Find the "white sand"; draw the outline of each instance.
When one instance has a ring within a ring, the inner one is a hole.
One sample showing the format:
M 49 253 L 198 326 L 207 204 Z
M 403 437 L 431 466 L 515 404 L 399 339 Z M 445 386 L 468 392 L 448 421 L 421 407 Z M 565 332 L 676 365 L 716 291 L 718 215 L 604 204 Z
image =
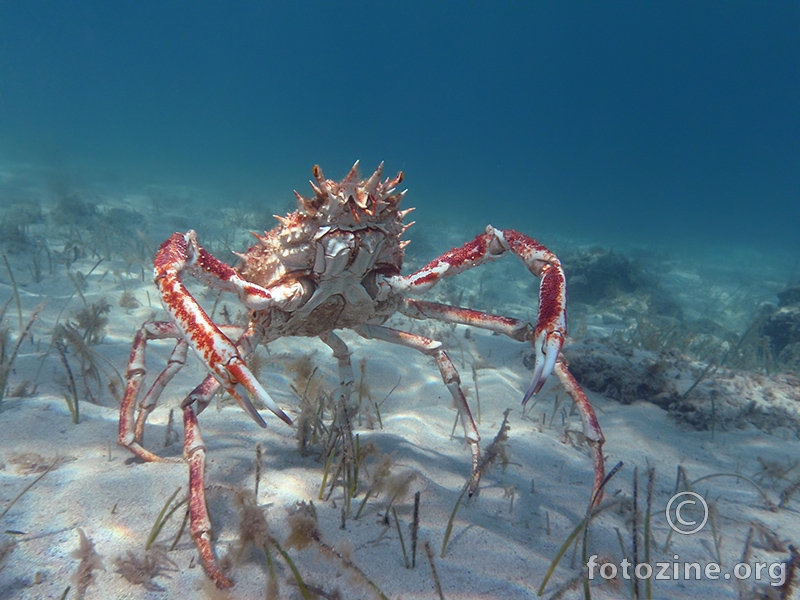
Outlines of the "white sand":
M 328 502 L 317 499 L 323 472 L 316 449 L 304 457 L 297 451 L 294 431 L 265 412 L 269 427 L 262 431 L 237 406 L 209 407 L 199 418 L 208 451 L 207 488 L 218 556 L 237 551 L 239 518 L 232 501 L 234 488 L 253 488 L 256 444 L 264 449 L 258 500 L 278 541 L 288 536 L 287 510 L 299 501 L 314 501 L 324 542 L 352 549 L 352 560 L 389 598 L 428 599 L 437 597 L 423 543 L 430 542 L 445 598 L 533 598 L 561 544 L 584 516 L 592 486 L 592 463 L 588 450 L 575 443 L 580 423 L 555 381 L 551 381 L 525 417 L 518 404 L 531 373 L 523 364 L 524 345 L 484 333 L 423 324 L 447 343 L 476 413 L 471 364 L 477 364 L 483 447 L 492 441 L 506 408 L 510 408 L 510 466 L 493 470 L 482 480 L 480 496 L 459 510 L 445 558 L 439 558 L 446 524 L 469 471 L 470 459 L 460 428 L 450 436 L 456 414 L 433 361 L 410 350 L 343 334 L 352 351 L 356 373 L 361 358 L 367 358 L 367 381 L 373 398 L 382 402 L 383 430 L 358 428 L 362 444 L 373 440 L 381 453 L 392 455 L 393 472 L 416 472 L 408 494 L 395 502 L 408 552 L 414 492 L 421 491 L 420 528 L 416 570 L 406 569 L 394 523 L 387 529 L 380 520 L 385 498 L 371 499 L 358 520 L 350 518 L 341 530 L 342 487 L 337 487 Z M 60 598 L 77 568 L 78 527 L 83 529 L 103 558 L 106 571 L 97 571 L 85 598 L 266 597 L 267 573 L 263 554 L 251 549 L 229 569 L 235 585 L 227 595 L 214 596 L 188 532 L 168 555 L 175 564 L 153 579 L 151 589 L 128 582 L 115 568 L 114 559 L 129 552 L 141 557 L 153 522 L 173 491 L 188 488 L 185 464 L 140 463 L 116 443 L 118 411 L 109 392 L 102 394 L 104 406 L 81 402 L 81 423 L 74 425 L 64 399 L 64 373 L 55 351 L 46 349 L 53 324 L 80 308 L 62 268 L 39 284 L 29 283 L 24 258 L 12 256 L 26 319 L 38 302 L 47 301 L 8 381 L 12 387 L 27 379 L 36 381 L 36 390 L 23 397 L 6 397 L 0 417 L 0 511 L 50 463 L 59 462 L 0 519 L 1 539 L 17 541 L 0 570 L 0 599 Z M 648 466 L 655 469 L 652 527 L 652 560 L 713 562 L 719 549 L 724 574 L 740 559 L 752 524 L 757 522 L 783 542 L 800 540 L 800 492 L 780 510 L 771 512 L 757 491 L 742 479 L 727 476 L 708 479 L 694 486 L 714 507 L 714 523 L 693 536 L 672 535 L 668 551 L 663 549 L 669 531 L 663 510 L 673 491 L 679 465 L 691 480 L 721 472 L 757 478 L 765 460 L 789 468 L 800 460 L 800 441 L 785 430 L 773 436 L 751 427 L 733 431 L 698 432 L 676 424 L 663 410 L 643 400 L 627 406 L 590 393 L 604 432 L 607 470 L 621 460 L 625 466 L 606 487 L 606 502 L 616 503 L 591 522 L 587 553 L 618 564 L 623 558 L 618 532 L 630 554 L 632 477 L 637 466 L 640 477 L 639 509 L 643 512 Z M 156 302 L 154 285 L 141 279 L 139 267 L 111 261 L 102 263 L 90 277 L 85 297 L 89 303 L 105 296 L 113 307 L 103 343 L 93 348 L 123 372 L 135 329 L 153 314 L 164 317 Z M 290 339 L 275 344 L 260 380 L 292 418 L 297 416 L 298 402 L 285 369 L 288 359 L 310 354 L 330 390 L 336 385 L 336 368 L 329 349 L 316 340 Z M 312 549 L 289 551 L 305 581 L 330 593 L 339 587 L 344 598 L 370 598 L 370 592 L 349 570 Z M 168 414 L 203 375 L 194 357 L 167 390 L 146 431 L 145 444 L 164 456 L 181 457 L 180 442 L 163 447 Z M 754 581 L 741 585 L 734 578 L 717 581 L 653 581 L 653 598 L 738 598 Z M 580 545 L 576 557 L 570 549 L 544 591 L 547 598 L 580 573 Z M 591 584 L 592 598 L 630 598 L 630 582 L 597 579 Z M 781 479 L 762 478 L 762 488 L 774 504 L 781 492 L 800 476 L 797 467 Z M 749 562 L 786 560 L 789 551 L 766 550 L 758 533 L 753 539 Z M 300 598 L 286 563 L 276 561 L 282 598 Z M 152 342 L 148 356 L 149 376 L 158 372 L 172 345 Z M 144 306 L 127 311 L 117 305 L 124 282 Z M 172 543 L 183 515 L 180 509 L 167 523 L 158 541 Z M 12 293 L 6 273 L 0 273 L 0 301 Z M 16 333 L 16 311 L 13 301 L 5 316 Z M 86 259 L 73 266 L 86 272 L 95 261 Z M 579 585 L 562 597 L 583 597 Z M 236 302 L 224 299 L 234 314 Z

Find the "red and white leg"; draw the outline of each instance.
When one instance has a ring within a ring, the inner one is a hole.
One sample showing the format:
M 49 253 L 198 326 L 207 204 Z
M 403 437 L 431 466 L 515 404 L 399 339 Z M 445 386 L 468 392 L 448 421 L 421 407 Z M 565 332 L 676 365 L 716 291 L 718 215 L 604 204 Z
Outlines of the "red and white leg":
M 378 299 L 383 299 L 394 293 L 413 294 L 426 292 L 443 279 L 498 259 L 511 252 L 522 260 L 530 272 L 540 279 L 538 317 L 532 342 L 536 353 L 533 379 L 524 397 L 525 401 L 540 390 L 552 371 L 566 335 L 566 285 L 564 273 L 558 258 L 545 247 L 532 238 L 512 230 L 499 230 L 487 225 L 486 231 L 462 246 L 449 251 L 408 276 L 395 276 L 378 279 Z
M 603 497 L 601 486 L 605 476 L 603 449 L 604 437 L 592 405 L 582 388 L 568 369 L 567 364 L 562 354 L 555 365 L 554 372 L 565 389 L 577 406 L 582 418 L 584 435 L 593 449 L 594 467 L 594 477 L 593 496 L 595 505 L 599 505 Z
M 210 318 L 182 283 L 181 278 L 185 272 L 218 289 L 236 294 L 247 307 L 256 310 L 265 310 L 271 307 L 290 309 L 302 300 L 305 290 L 299 283 L 267 289 L 246 281 L 232 268 L 214 257 L 198 245 L 195 232 L 191 230 L 185 234 L 174 234 L 162 244 L 154 259 L 155 279 L 165 307 L 180 330 L 217 380 L 247 413 L 262 427 L 267 426 L 248 398 L 248 392 L 289 425 L 291 421 L 248 369 L 237 347 Z
M 479 483 L 481 474 L 479 470 L 480 452 L 480 436 L 467 402 L 460 385 L 460 377 L 452 361 L 442 347 L 440 342 L 421 336 L 377 325 L 362 325 L 356 329 L 357 333 L 368 339 L 378 339 L 411 348 L 433 357 L 437 364 L 444 382 L 450 392 L 460 417 L 466 440 L 472 453 L 472 469 L 469 490 L 469 496 L 474 493 Z
M 135 337 L 126 373 L 127 386 L 121 403 L 118 442 L 145 461 L 169 461 L 145 449 L 142 444 L 144 429 L 147 419 L 156 406 L 164 389 L 185 364 L 188 350 L 188 344 L 179 328 L 173 322 L 150 322 L 142 326 Z M 141 385 L 146 375 L 146 349 L 148 341 L 156 339 L 177 339 L 176 344 L 168 360 L 167 365 L 158 376 L 140 401 Z M 182 406 L 196 402 L 198 415 L 207 405 L 209 400 L 221 385 L 210 375 L 186 397 Z M 225 325 L 221 327 L 228 336 L 238 337 L 237 346 L 241 345 L 250 348 L 248 331 L 243 335 L 243 327 Z
M 431 319 L 441 322 L 467 325 L 495 332 L 519 341 L 530 341 L 535 338 L 536 330 L 530 323 L 512 318 L 487 314 L 479 311 L 432 302 L 406 298 L 400 309 L 401 313 L 415 319 Z M 553 371 L 578 408 L 582 421 L 583 434 L 592 448 L 595 468 L 595 479 L 594 490 L 596 493 L 605 475 L 602 449 L 604 437 L 595 413 L 585 393 L 568 370 L 563 355 L 559 355 Z M 523 400 L 524 404 L 530 396 L 526 396 Z
M 517 340 L 532 342 L 535 354 L 534 374 L 531 382 L 522 399 L 523 405 L 540 390 L 553 371 L 578 406 L 582 419 L 584 434 L 593 448 L 595 471 L 595 493 L 604 477 L 604 466 L 602 450 L 604 439 L 594 411 L 581 387 L 567 369 L 566 362 L 560 353 L 566 334 L 566 282 L 563 269 L 557 257 L 534 239 L 513 230 L 500 230 L 488 226 L 485 232 L 464 245 L 453 249 L 429 263 L 411 275 L 388 277 L 378 282 L 380 292 L 379 299 L 392 293 L 421 293 L 427 291 L 443 278 L 452 276 L 512 253 L 519 257 L 531 273 L 541 280 L 540 286 L 537 322 L 535 326 L 519 320 L 431 302 L 407 299 L 399 310 L 408 316 L 419 319 L 431 318 L 439 321 L 469 325 L 497 332 Z
M 198 548 L 202 563 L 207 573 L 214 581 L 218 588 L 228 588 L 233 584 L 218 567 L 212 545 L 212 527 L 207 508 L 204 479 L 206 451 L 193 406 L 189 405 L 183 407 L 184 419 L 184 457 L 189 467 L 189 507 L 190 533 Z
M 146 394 L 142 401 L 138 403 L 138 411 L 134 433 L 134 441 L 141 446 L 143 442 L 143 434 L 146 421 L 150 414 L 155 408 L 165 387 L 185 364 L 188 350 L 188 343 L 181 337 L 177 342 L 168 360 L 167 366 L 159 375 Z
M 566 278 L 560 262 L 552 252 L 532 238 L 512 230 L 493 230 L 494 235 L 501 236 L 512 252 L 522 260 L 530 272 L 540 278 L 538 317 L 532 341 L 535 354 L 534 374 L 530 385 L 523 398 L 523 403 L 539 391 L 552 371 L 564 342 L 567 330 L 566 311 Z
M 163 389 L 185 363 L 186 353 L 188 346 L 174 323 L 166 322 L 150 322 L 141 327 L 135 337 L 126 372 L 127 386 L 121 403 L 118 439 L 118 443 L 127 448 L 137 456 L 148 462 L 166 460 L 145 449 L 142 445 L 143 428 L 148 415 L 153 410 Z M 139 415 L 135 422 L 136 410 L 141 387 L 146 375 L 146 367 L 145 358 L 147 342 L 152 339 L 174 339 L 178 340 L 171 354 L 167 366 L 156 379 L 139 405 Z
M 146 323 L 136 334 L 126 375 L 128 381 L 120 412 L 119 442 L 145 461 L 162 461 L 167 460 L 145 449 L 142 445 L 143 431 L 147 418 L 156 405 L 164 388 L 185 363 L 188 344 L 176 324 L 169 322 Z M 206 506 L 204 481 L 205 451 L 196 415 L 206 407 L 221 385 L 210 373 L 183 401 L 182 406 L 184 417 L 184 458 L 189 468 L 189 495 L 190 531 L 199 551 L 205 569 L 219 587 L 229 587 L 231 583 L 218 568 L 211 543 L 211 524 Z M 172 352 L 167 366 L 159 375 L 138 405 L 139 412 L 136 416 L 137 400 L 146 374 L 145 351 L 149 339 L 178 339 Z M 238 339 L 236 345 L 241 354 L 248 356 L 256 345 L 251 328 L 243 332 L 243 328 L 235 326 L 221 326 L 222 330 Z

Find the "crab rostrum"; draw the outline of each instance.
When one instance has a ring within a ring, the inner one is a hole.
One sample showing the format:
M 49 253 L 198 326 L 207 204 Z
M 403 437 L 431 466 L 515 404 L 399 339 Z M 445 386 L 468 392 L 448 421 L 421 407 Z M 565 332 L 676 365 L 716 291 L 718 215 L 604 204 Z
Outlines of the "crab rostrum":
M 406 346 L 433 357 L 457 408 L 472 455 L 471 494 L 479 483 L 480 438 L 453 363 L 439 341 L 382 325 L 394 314 L 478 327 L 532 344 L 535 355 L 533 378 L 522 399 L 523 404 L 540 389 L 553 372 L 580 409 L 584 434 L 594 452 L 594 502 L 598 502 L 604 473 L 601 430 L 588 399 L 568 370 L 560 351 L 566 334 L 566 279 L 558 258 L 536 240 L 510 229 L 502 230 L 490 227 L 462 246 L 449 251 L 410 275 L 401 275 L 405 242 L 399 238 L 411 224 L 403 221 L 410 210 L 399 209 L 404 193 L 395 191 L 404 173 L 382 180 L 382 163 L 368 179 L 360 179 L 356 163 L 341 183 L 326 179 L 318 166 L 314 166 L 313 196 L 306 198 L 296 193 L 298 210 L 278 218 L 279 225 L 262 235 L 233 268 L 217 259 L 199 245 L 195 231 L 174 234 L 160 246 L 154 261 L 155 281 L 171 320 L 145 323 L 136 334 L 126 374 L 127 385 L 120 412 L 119 443 L 146 461 L 165 460 L 142 447 L 143 428 L 167 383 L 185 363 L 189 346 L 200 358 L 210 374 L 183 400 L 184 457 L 190 468 L 190 528 L 206 570 L 220 588 L 230 586 L 230 580 L 218 568 L 211 543 L 211 524 L 206 507 L 204 485 L 205 449 L 196 417 L 222 387 L 261 427 L 267 426 L 250 399 L 254 398 L 290 426 L 291 420 L 244 364 L 256 347 L 286 336 L 317 336 L 331 348 L 338 362 L 342 394 L 348 395 L 354 386 L 349 349 L 334 330 L 351 329 L 363 337 Z M 441 280 L 514 253 L 541 282 L 536 325 L 515 319 L 413 298 L 431 289 Z M 216 325 L 180 281 L 187 273 L 216 289 L 235 294 L 250 313 L 247 326 Z M 148 339 L 173 339 L 177 340 L 167 365 L 141 399 L 140 389 L 145 377 L 145 350 Z

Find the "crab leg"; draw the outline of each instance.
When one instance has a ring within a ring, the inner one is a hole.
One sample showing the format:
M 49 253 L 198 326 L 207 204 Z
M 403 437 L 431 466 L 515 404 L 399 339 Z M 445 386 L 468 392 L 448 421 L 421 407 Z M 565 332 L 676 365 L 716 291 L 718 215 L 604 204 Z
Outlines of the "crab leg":
M 166 322 L 146 323 L 136 334 L 126 374 L 128 384 L 121 404 L 118 442 L 145 461 L 163 461 L 167 460 L 141 447 L 142 430 L 147 417 L 155 406 L 162 390 L 185 363 L 187 345 L 173 323 Z M 184 457 L 189 466 L 190 476 L 190 529 L 199 551 L 206 570 L 219 587 L 228 587 L 232 584 L 217 568 L 210 542 L 211 525 L 206 506 L 204 484 L 205 449 L 192 406 L 184 406 Z M 157 378 L 142 402 L 138 419 L 134 427 L 134 414 L 141 384 L 145 376 L 145 350 L 148 339 L 179 338 L 167 366 Z
M 334 356 L 338 362 L 340 377 L 340 395 L 344 396 L 345 400 L 349 400 L 353 390 L 354 384 L 354 378 L 350 356 L 352 356 L 345 342 L 339 336 L 332 332 L 319 336 L 333 351 Z
M 519 341 L 531 341 L 535 335 L 535 329 L 531 324 L 521 320 L 488 314 L 479 311 L 432 302 L 412 299 L 406 299 L 400 310 L 402 314 L 415 319 L 434 319 L 441 322 L 467 325 L 499 333 Z M 581 416 L 583 433 L 593 451 L 595 474 L 594 492 L 597 492 L 605 474 L 602 449 L 604 437 L 593 408 L 582 388 L 568 370 L 564 357 L 560 354 L 552 370 L 576 405 Z M 602 495 L 598 495 L 596 502 L 602 500 Z
M 187 272 L 221 290 L 236 293 L 245 305 L 252 309 L 261 310 L 275 306 L 289 308 L 301 300 L 304 292 L 303 286 L 298 283 L 266 289 L 248 282 L 241 278 L 235 270 L 215 258 L 198 245 L 195 232 L 191 230 L 185 234 L 173 234 L 160 248 L 155 257 L 155 280 L 166 308 L 185 337 L 213 375 L 245 411 L 263 428 L 266 424 L 249 399 L 248 394 L 259 400 L 286 424 L 291 424 L 291 420 L 264 389 L 247 367 L 235 344 L 225 335 L 190 294 L 181 281 L 182 272 Z
M 159 375 L 148 391 L 143 399 L 139 404 L 139 409 L 136 421 L 134 440 L 141 445 L 143 438 L 143 434 L 146 421 L 149 415 L 155 408 L 158 400 L 165 387 L 185 364 L 188 350 L 188 343 L 181 337 L 176 344 L 168 360 L 167 366 Z
M 604 438 L 598 420 L 591 404 L 582 388 L 568 369 L 565 359 L 560 355 L 554 369 L 555 374 L 578 408 L 582 418 L 584 434 L 594 451 L 594 477 L 593 496 L 595 505 L 599 505 L 603 497 L 603 491 L 601 485 L 605 477 L 604 460 L 602 449 Z
M 413 319 L 432 319 L 446 323 L 455 323 L 492 331 L 522 342 L 533 340 L 537 331 L 531 324 L 521 320 L 489 314 L 476 310 L 421 300 L 407 298 L 400 307 L 400 312 Z M 560 354 L 552 370 L 578 408 L 583 426 L 583 434 L 591 445 L 594 456 L 595 478 L 594 492 L 597 491 L 605 475 L 605 467 L 603 463 L 603 434 L 593 408 L 580 385 L 568 370 L 564 356 Z M 603 496 L 598 496 L 597 503 L 601 500 Z
M 205 446 L 199 428 L 196 415 L 192 406 L 188 405 L 183 407 L 184 417 L 184 457 L 189 466 L 190 481 L 189 486 L 189 505 L 190 533 L 198 548 L 202 562 L 207 573 L 215 581 L 217 588 L 228 588 L 233 584 L 222 572 L 217 565 L 211 542 L 211 534 L 212 528 L 206 504 L 204 479 L 205 459 Z
M 553 253 L 530 237 L 512 230 L 499 231 L 492 229 L 493 233 L 501 237 L 508 245 L 511 251 L 521 259 L 531 273 L 540 278 L 538 317 L 533 339 L 533 345 L 536 356 L 532 381 L 523 398 L 523 404 L 534 394 L 538 393 L 551 373 L 561 350 L 567 330 L 566 315 L 566 278 L 560 262 Z
M 557 257 L 545 247 L 530 237 L 512 230 L 498 230 L 489 225 L 485 232 L 462 246 L 451 250 L 426 265 L 411 275 L 386 277 L 378 281 L 378 299 L 382 300 L 392 293 L 422 293 L 430 289 L 443 278 L 452 276 L 502 257 L 511 251 L 522 260 L 530 272 L 540 279 L 538 318 L 532 342 L 535 352 L 535 362 L 533 379 L 523 398 L 523 403 L 539 391 L 551 373 L 563 344 L 566 328 L 566 288 L 564 272 Z
M 126 374 L 127 385 L 120 407 L 120 415 L 118 443 L 127 448 L 137 456 L 148 462 L 167 460 L 143 448 L 141 444 L 142 432 L 147 415 L 151 412 L 163 388 L 182 366 L 185 359 L 185 350 L 182 350 L 182 335 L 172 322 L 151 322 L 141 327 L 135 336 Z M 167 339 L 176 337 L 178 341 L 170 357 L 170 361 L 149 390 L 141 407 L 140 422 L 134 425 L 134 418 L 141 385 L 146 375 L 145 356 L 147 341 L 151 339 Z
M 182 409 L 191 404 L 195 405 L 195 413 L 199 415 L 206 409 L 214 395 L 219 391 L 221 384 L 211 373 L 205 377 L 203 381 L 190 392 L 181 404 Z M 259 339 L 254 334 L 253 328 L 251 326 L 241 334 L 242 327 L 230 325 L 220 325 L 218 326 L 229 338 L 234 334 L 239 334 L 236 345 L 243 357 L 246 358 L 255 350 Z
M 433 318 L 440 321 L 469 325 L 493 331 L 521 341 L 529 341 L 534 346 L 535 358 L 533 378 L 522 399 L 523 406 L 534 394 L 539 392 L 550 374 L 554 372 L 579 409 L 583 425 L 583 432 L 594 450 L 595 494 L 604 477 L 604 466 L 602 450 L 604 439 L 594 411 L 583 390 L 567 369 L 565 360 L 560 353 L 566 333 L 566 284 L 564 272 L 558 258 L 545 247 L 530 237 L 512 230 L 499 230 L 489 225 L 485 232 L 462 246 L 451 250 L 411 275 L 388 277 L 378 282 L 379 299 L 390 293 L 421 293 L 427 291 L 442 279 L 498 259 L 510 252 L 519 257 L 531 273 L 541 279 L 537 322 L 535 326 L 520 320 L 488 314 L 468 309 L 407 298 L 399 311 L 414 319 Z M 600 501 L 602 495 L 597 493 L 596 502 Z
M 143 433 L 147 418 L 156 406 L 164 389 L 185 364 L 188 346 L 181 332 L 173 322 L 150 322 L 142 326 L 135 337 L 126 373 L 127 386 L 121 403 L 118 442 L 140 458 L 148 462 L 160 461 L 172 462 L 145 449 L 142 445 Z M 171 339 L 178 340 L 168 360 L 167 366 L 158 376 L 138 405 L 138 414 L 135 414 L 141 386 L 146 374 L 145 356 L 147 341 L 155 339 Z M 197 413 L 201 412 L 207 405 L 209 400 L 220 387 L 220 383 L 210 375 L 188 395 L 182 406 L 197 402 Z M 231 335 L 241 336 L 237 342 L 237 347 L 244 346 L 250 349 L 249 330 L 242 335 L 242 327 L 224 325 L 220 327 Z
M 534 327 L 529 323 L 518 319 L 490 314 L 475 310 L 434 302 L 405 298 L 398 311 L 411 318 L 423 320 L 427 319 L 476 327 L 504 335 L 518 341 L 530 341 L 534 334 Z
M 469 496 L 473 494 L 477 488 L 480 481 L 481 474 L 478 467 L 480 459 L 480 437 L 469 407 L 460 385 L 460 377 L 452 361 L 442 347 L 441 342 L 417 335 L 377 325 L 367 325 L 356 327 L 355 331 L 367 339 L 378 339 L 400 345 L 417 350 L 435 359 L 443 380 L 449 391 L 458 410 L 463 429 L 472 454 L 472 471 L 469 487 Z
M 155 407 L 165 387 L 185 363 L 188 344 L 179 328 L 173 322 L 152 322 L 144 324 L 136 334 L 126 375 L 128 382 L 121 406 L 119 432 L 119 442 L 145 461 L 171 461 L 142 448 L 143 431 L 147 418 Z M 204 409 L 222 384 L 210 373 L 186 398 L 182 404 L 184 416 L 184 458 L 189 467 L 190 485 L 190 530 L 206 570 L 219 587 L 229 587 L 232 583 L 217 567 L 211 543 L 211 523 L 206 506 L 204 482 L 205 450 L 196 415 Z M 139 411 L 134 423 L 134 417 L 141 386 L 146 374 L 145 351 L 148 340 L 174 338 L 178 340 L 170 356 L 167 367 L 160 373 L 139 405 Z M 235 347 L 246 356 L 252 352 L 258 341 L 252 327 L 242 332 L 242 327 L 224 325 L 219 328 L 238 338 Z

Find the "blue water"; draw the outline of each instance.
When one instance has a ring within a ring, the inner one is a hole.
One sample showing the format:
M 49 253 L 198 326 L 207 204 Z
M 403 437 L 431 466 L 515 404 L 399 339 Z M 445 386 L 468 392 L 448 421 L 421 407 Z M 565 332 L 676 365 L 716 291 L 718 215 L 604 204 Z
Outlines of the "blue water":
M 248 230 L 272 226 L 271 213 L 294 209 L 293 188 L 305 193 L 314 163 L 337 180 L 360 158 L 364 173 L 386 160 L 386 176 L 404 169 L 415 221 L 404 266 L 406 275 L 491 224 L 535 235 L 562 257 L 569 287 L 569 335 L 563 354 L 594 403 L 606 437 L 606 468 L 623 459 L 626 467 L 606 487 L 607 507 L 638 497 L 630 484 L 639 467 L 639 512 L 644 508 L 646 468 L 656 468 L 653 558 L 709 561 L 716 551 L 728 568 L 740 559 L 788 560 L 790 540 L 797 547 L 800 468 L 800 306 L 794 285 L 800 278 L 800 0 L 403 1 L 0 0 L 0 521 L 0 598 L 60 597 L 75 570 L 76 525 L 96 540 L 107 567 L 89 594 L 182 598 L 204 578 L 188 533 L 147 590 L 122 583 L 113 556 L 140 554 L 155 514 L 186 476 L 173 479 L 155 464 L 144 473 L 114 442 L 125 373 L 137 382 L 143 365 L 128 362 L 136 330 L 148 319 L 167 319 L 152 277 L 153 253 L 170 233 L 195 228 L 207 249 L 229 264 L 253 242 Z M 584 516 L 592 479 L 592 463 L 557 383 L 521 413 L 511 412 L 511 469 L 485 474 L 482 496 L 460 511 L 448 555 L 438 560 L 447 597 L 530 597 L 561 542 Z M 449 512 L 471 467 L 459 433 L 452 439 L 445 389 L 432 359 L 347 331 L 361 396 L 371 385 L 387 431 L 366 432 L 374 413 L 359 413 L 358 427 L 368 442 L 403 469 L 418 469 L 427 537 L 438 544 L 445 528 L 434 517 Z M 271 424 L 265 432 L 209 408 L 200 418 L 209 453 L 207 484 L 220 555 L 235 546 L 232 486 L 252 486 L 252 444 L 273 472 L 260 491 L 273 534 L 284 539 L 287 507 L 317 486 L 315 457 L 277 453 L 295 444 L 290 429 Z M 505 407 L 517 407 L 531 377 L 533 347 L 445 324 L 394 319 L 390 326 L 443 341 L 478 419 L 485 449 Z M 267 390 L 292 414 L 300 413 L 300 396 L 336 397 L 342 378 L 328 348 L 288 338 L 249 358 Z M 535 321 L 538 283 L 518 260 L 507 260 L 443 281 L 423 298 Z M 423 597 L 431 579 L 404 575 L 397 545 L 366 516 L 347 525 L 358 565 L 380 565 L 374 580 L 390 594 Z M 698 538 L 671 534 L 657 518 L 674 487 L 676 463 L 712 502 L 718 519 Z M 207 373 L 194 356 L 165 391 L 144 435 L 149 450 L 180 457 L 180 443 L 161 449 L 166 416 Z M 631 511 L 609 511 L 593 521 L 590 550 L 604 561 L 627 555 Z M 734 580 L 655 585 L 658 597 L 767 597 Z M 187 275 L 189 291 L 218 323 L 245 318 L 248 312 L 233 294 L 215 294 Z M 167 358 L 174 340 L 150 341 L 142 390 L 170 378 L 184 348 Z M 248 559 L 232 567 L 240 595 L 263 596 L 264 564 Z M 316 504 L 328 541 L 344 536 L 336 496 Z M 317 557 L 296 555 L 300 573 L 316 585 L 339 585 Z M 547 591 L 575 584 L 579 566 L 562 561 Z M 48 463 L 54 472 L 34 488 L 21 478 Z M 397 532 L 410 521 L 410 505 L 399 494 Z M 597 582 L 596 595 L 610 597 L 621 588 Z M 175 534 L 181 512 L 166 526 L 161 541 Z M 763 498 L 787 505 L 773 513 Z
M 77 170 L 86 179 L 113 179 L 131 186 L 168 182 L 215 187 L 231 198 L 255 191 L 273 196 L 304 188 L 313 163 L 338 180 L 358 157 L 365 171 L 385 159 L 388 170 L 404 169 L 416 218 L 434 224 L 458 219 L 518 228 L 543 237 L 552 232 L 602 242 L 655 242 L 673 245 L 709 243 L 800 251 L 800 2 L 710 2 L 693 0 L 685 2 L 347 2 L 0 2 L 0 157 L 6 164 L 29 162 Z

